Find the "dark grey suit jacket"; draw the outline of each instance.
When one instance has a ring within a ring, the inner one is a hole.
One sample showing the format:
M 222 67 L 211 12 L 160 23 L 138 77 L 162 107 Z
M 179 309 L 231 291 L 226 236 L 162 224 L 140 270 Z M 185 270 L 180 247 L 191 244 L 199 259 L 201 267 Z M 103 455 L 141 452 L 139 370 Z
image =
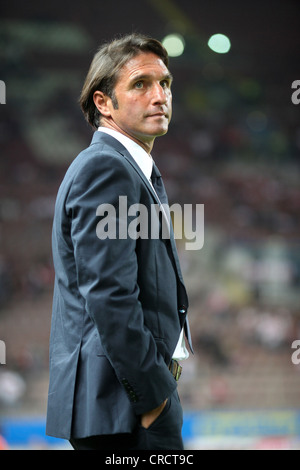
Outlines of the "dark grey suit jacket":
M 50 344 L 50 377 L 47 418 L 47 435 L 68 439 L 133 431 L 141 414 L 155 408 L 171 395 L 177 385 L 168 368 L 183 325 L 187 328 L 186 317 L 188 301 L 180 270 L 174 239 L 131 239 L 133 238 L 100 240 L 95 232 L 100 219 L 96 214 L 99 204 L 111 204 L 118 209 L 120 195 L 127 196 L 128 207 L 139 202 L 150 210 L 151 204 L 158 204 L 155 192 L 128 151 L 113 137 L 96 131 L 90 146 L 75 159 L 68 170 L 58 192 L 53 227 L 53 256 L 56 275 L 54 294 Z

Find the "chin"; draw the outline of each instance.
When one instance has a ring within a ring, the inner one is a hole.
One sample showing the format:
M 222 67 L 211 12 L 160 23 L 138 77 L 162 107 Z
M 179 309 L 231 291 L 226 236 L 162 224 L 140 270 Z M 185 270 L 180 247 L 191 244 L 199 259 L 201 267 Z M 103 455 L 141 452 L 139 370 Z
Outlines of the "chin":
M 158 137 L 161 136 L 165 135 L 168 131 L 168 128 L 161 130 L 161 132 L 157 134 Z
M 164 127 L 160 127 L 156 129 L 154 129 L 152 135 L 157 137 L 164 135 L 168 132 L 168 126 L 162 126 Z

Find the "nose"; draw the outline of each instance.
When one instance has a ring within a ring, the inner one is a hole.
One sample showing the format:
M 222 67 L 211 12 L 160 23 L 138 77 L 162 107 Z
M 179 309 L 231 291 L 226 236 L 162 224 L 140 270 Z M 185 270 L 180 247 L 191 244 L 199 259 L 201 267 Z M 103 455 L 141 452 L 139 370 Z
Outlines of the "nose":
M 168 96 L 166 92 L 166 89 L 163 88 L 160 83 L 155 83 L 153 86 L 153 94 L 152 98 L 153 100 L 153 104 L 157 104 L 162 105 L 166 104 L 168 100 Z

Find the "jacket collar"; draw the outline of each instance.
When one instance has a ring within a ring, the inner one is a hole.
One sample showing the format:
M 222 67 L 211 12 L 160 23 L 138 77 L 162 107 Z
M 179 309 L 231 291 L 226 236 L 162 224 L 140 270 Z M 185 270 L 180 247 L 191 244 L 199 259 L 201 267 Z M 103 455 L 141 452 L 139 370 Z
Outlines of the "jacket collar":
M 95 131 L 92 140 L 91 145 L 95 144 L 104 143 L 112 147 L 116 151 L 126 158 L 126 159 L 135 170 L 146 186 L 151 193 L 157 203 L 160 204 L 160 201 L 150 182 L 145 175 L 130 153 L 122 143 L 112 136 L 103 132 Z

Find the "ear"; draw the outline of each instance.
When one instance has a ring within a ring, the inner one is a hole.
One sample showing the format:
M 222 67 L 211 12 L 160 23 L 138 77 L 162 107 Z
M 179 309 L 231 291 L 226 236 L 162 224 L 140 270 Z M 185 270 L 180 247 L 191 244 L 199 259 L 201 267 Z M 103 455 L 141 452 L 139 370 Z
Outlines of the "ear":
M 107 95 L 102 92 L 97 90 L 96 92 L 95 90 L 93 97 L 94 103 L 96 107 L 101 114 L 101 115 L 105 117 L 109 117 L 111 116 L 109 103 L 110 105 L 111 100 Z

